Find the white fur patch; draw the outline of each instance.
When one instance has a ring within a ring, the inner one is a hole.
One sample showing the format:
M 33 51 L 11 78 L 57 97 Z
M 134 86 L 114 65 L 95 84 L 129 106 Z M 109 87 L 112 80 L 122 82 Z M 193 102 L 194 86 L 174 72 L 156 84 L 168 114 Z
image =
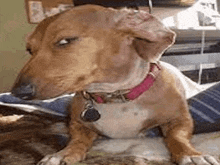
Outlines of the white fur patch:
M 101 118 L 97 121 L 92 124 L 96 127 L 96 128 L 107 136 L 111 137 L 112 138 L 132 138 L 137 137 L 141 130 L 143 126 L 142 126 L 144 121 L 146 121 L 149 117 L 149 111 L 141 107 L 137 104 L 136 104 L 131 101 L 132 102 L 124 103 L 104 104 L 96 104 L 95 102 L 94 106 L 99 112 L 101 114 Z

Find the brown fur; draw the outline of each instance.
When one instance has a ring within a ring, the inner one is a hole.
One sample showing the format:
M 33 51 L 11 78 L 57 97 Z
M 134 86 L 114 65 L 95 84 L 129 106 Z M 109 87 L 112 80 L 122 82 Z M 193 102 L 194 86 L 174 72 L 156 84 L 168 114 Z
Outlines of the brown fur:
M 118 10 L 111 9 L 98 6 L 87 5 L 87 6 L 78 7 L 63 13 L 44 20 L 39 24 L 34 32 L 28 39 L 27 46 L 32 52 L 32 57 L 21 71 L 15 84 L 14 89 L 18 87 L 25 82 L 29 82 L 36 86 L 36 92 L 35 99 L 43 99 L 60 95 L 65 93 L 78 92 L 85 90 L 96 92 L 112 92 L 121 89 L 128 89 L 132 88 L 140 83 L 149 69 L 144 71 L 143 68 L 137 68 L 140 62 L 148 67 L 150 62 L 157 62 L 164 50 L 174 43 L 175 34 L 164 26 L 154 17 L 143 11 L 138 12 L 126 9 Z M 80 115 L 84 108 L 86 101 L 79 92 L 76 96 L 72 106 L 70 128 L 71 140 L 65 148 L 52 156 L 45 157 L 41 162 L 43 164 L 53 163 L 51 157 L 58 157 L 62 161 L 69 163 L 79 161 L 85 158 L 86 153 L 98 135 L 106 135 L 105 130 L 113 137 L 134 137 L 129 131 L 140 132 L 145 129 L 160 125 L 163 131 L 166 143 L 171 153 L 174 162 L 180 163 L 184 156 L 196 156 L 201 154 L 195 150 L 189 141 L 191 136 L 193 127 L 192 122 L 182 88 L 176 77 L 166 68 L 161 63 L 162 69 L 153 86 L 142 95 L 133 101 L 127 104 L 115 105 L 108 105 L 100 110 L 111 113 L 112 109 L 120 107 L 117 112 L 129 110 L 130 106 L 139 107 L 147 117 L 141 123 L 137 120 L 133 120 L 135 129 L 133 128 L 128 119 L 122 117 L 121 121 L 114 119 L 105 120 L 99 127 L 94 123 L 90 123 L 84 122 L 80 119 Z M 74 38 L 71 42 L 63 46 L 59 45 L 59 41 L 68 38 Z M 122 128 L 110 126 L 115 123 L 124 127 L 128 134 L 120 134 Z M 135 80 L 130 77 L 135 76 L 134 73 L 141 74 Z M 134 114 L 138 116 L 139 111 Z M 104 128 L 104 130 L 98 128 Z

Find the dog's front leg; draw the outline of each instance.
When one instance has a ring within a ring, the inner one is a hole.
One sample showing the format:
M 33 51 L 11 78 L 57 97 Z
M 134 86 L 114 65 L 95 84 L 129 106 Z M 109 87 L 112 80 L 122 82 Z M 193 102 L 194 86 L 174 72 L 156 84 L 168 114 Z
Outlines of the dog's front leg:
M 190 164 L 195 165 L 219 165 L 219 163 L 211 156 L 207 155 L 203 155 L 194 148 L 190 142 L 190 139 L 192 135 L 193 125 L 193 123 L 190 115 L 187 110 L 184 110 L 182 115 L 179 117 L 162 126 L 161 127 L 163 131 L 165 138 L 165 142 L 168 148 L 171 153 L 172 161 L 181 165 L 186 165 Z
M 73 122 L 71 122 L 70 129 L 71 139 L 67 146 L 62 150 L 54 154 L 50 155 L 48 155 L 41 160 L 38 164 L 39 165 L 69 165 L 84 159 L 88 150 L 92 145 L 94 140 L 97 138 L 97 134 L 88 128 L 79 123 L 75 121 Z

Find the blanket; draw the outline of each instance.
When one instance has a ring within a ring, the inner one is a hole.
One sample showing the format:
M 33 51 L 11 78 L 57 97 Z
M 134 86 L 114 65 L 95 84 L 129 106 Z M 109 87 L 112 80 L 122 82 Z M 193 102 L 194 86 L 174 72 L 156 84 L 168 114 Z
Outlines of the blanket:
M 21 110 L 25 112 L 35 114 L 39 114 L 41 115 L 55 118 L 59 120 L 65 120 L 68 115 L 68 107 L 75 94 L 76 93 L 63 95 L 53 99 L 43 100 L 33 100 L 29 101 L 27 100 L 23 100 L 14 96 L 9 92 L 8 93 L 4 93 L 0 94 L 0 105 L 4 106 L 13 107 Z

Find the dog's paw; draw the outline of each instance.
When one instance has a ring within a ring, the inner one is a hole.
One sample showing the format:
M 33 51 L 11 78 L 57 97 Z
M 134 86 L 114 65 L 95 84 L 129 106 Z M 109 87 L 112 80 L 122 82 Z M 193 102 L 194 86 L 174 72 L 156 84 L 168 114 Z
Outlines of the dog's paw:
M 202 155 L 200 156 L 184 156 L 179 164 L 180 165 L 220 165 L 214 157 L 207 155 Z
M 82 156 L 79 154 L 72 154 L 74 155 L 64 157 L 58 154 L 51 154 L 53 155 L 48 155 L 44 157 L 41 161 L 36 164 L 39 165 L 69 165 L 77 162 L 81 160 L 82 160 Z
M 55 154 L 53 155 L 48 155 L 44 157 L 41 161 L 36 164 L 38 165 L 66 165 L 66 163 L 63 159 L 63 157 Z

